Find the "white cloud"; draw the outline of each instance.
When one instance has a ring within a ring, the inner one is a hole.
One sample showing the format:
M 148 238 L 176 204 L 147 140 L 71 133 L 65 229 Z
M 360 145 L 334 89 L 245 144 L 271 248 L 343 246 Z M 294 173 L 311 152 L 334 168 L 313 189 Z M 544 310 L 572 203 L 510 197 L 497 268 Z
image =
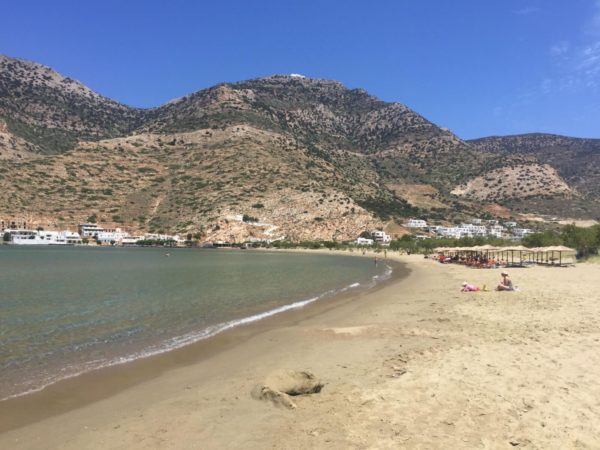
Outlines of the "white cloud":
M 594 0 L 589 20 L 582 24 L 580 37 L 581 43 L 573 46 L 568 40 L 559 41 L 549 48 L 550 55 L 554 58 L 555 72 L 551 77 L 547 77 L 539 84 L 539 91 L 542 95 L 557 92 L 583 93 L 581 92 L 597 93 L 600 86 L 600 0 Z
M 547 77 L 542 80 L 539 86 L 539 92 L 542 94 L 551 94 L 557 92 L 570 93 L 590 91 L 596 92 L 597 88 L 600 87 L 600 40 L 582 46 L 571 48 L 558 46 L 552 47 L 551 52 L 555 57 L 556 69 L 556 73 L 554 77 Z
M 567 53 L 568 53 L 569 49 L 570 49 L 570 45 L 568 41 L 561 41 L 553 45 L 550 49 L 550 51 L 553 56 L 561 56 Z
M 586 84 L 589 86 L 596 86 L 600 77 L 600 41 L 596 41 L 596 42 L 583 48 L 583 49 L 578 56 L 578 65 L 576 69 L 585 79 Z

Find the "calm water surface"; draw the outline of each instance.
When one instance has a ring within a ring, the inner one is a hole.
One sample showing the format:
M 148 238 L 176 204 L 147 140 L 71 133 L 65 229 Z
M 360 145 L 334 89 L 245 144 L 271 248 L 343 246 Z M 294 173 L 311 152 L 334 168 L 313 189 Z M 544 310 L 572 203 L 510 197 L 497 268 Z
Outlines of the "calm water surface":
M 342 290 L 366 288 L 389 275 L 390 268 L 381 263 L 377 268 L 370 259 L 341 256 L 242 251 L 182 249 L 171 250 L 167 257 L 164 250 L 139 248 L 23 247 L 0 246 L 0 399 L 37 390 L 60 379 L 90 370 L 166 351 L 213 335 L 223 330 L 319 299 L 323 301 Z

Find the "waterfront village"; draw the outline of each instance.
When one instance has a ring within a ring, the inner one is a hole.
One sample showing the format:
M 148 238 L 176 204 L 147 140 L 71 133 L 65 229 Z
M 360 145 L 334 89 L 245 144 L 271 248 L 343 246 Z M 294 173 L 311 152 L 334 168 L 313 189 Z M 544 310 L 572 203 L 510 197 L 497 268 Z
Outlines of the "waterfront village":
M 83 223 L 78 226 L 78 231 L 64 230 L 45 230 L 41 228 L 32 229 L 27 227 L 27 222 L 23 220 L 0 220 L 0 230 L 3 244 L 18 245 L 90 245 L 113 246 L 177 246 L 182 247 L 199 245 L 205 247 L 256 246 L 263 244 L 268 245 L 285 237 L 271 240 L 254 240 L 242 243 L 234 243 L 218 241 L 197 243 L 189 235 L 184 238 L 179 235 L 149 233 L 134 235 L 120 228 L 103 227 L 95 223 Z M 501 223 L 497 220 L 486 220 L 474 218 L 470 222 L 451 227 L 436 225 L 429 225 L 424 219 L 409 219 L 402 227 L 416 239 L 492 237 L 517 241 L 534 232 L 528 228 L 521 228 L 516 221 L 506 221 Z M 389 245 L 392 239 L 400 236 L 391 236 L 383 230 L 372 230 L 364 232 L 353 241 L 347 243 L 359 246 Z
M 446 227 L 439 225 L 429 225 L 424 219 L 410 219 L 403 225 L 406 229 L 410 230 L 412 235 L 417 239 L 451 238 L 458 239 L 467 237 L 471 238 L 478 237 L 491 237 L 515 241 L 519 241 L 529 234 L 533 233 L 532 229 L 519 227 L 518 223 L 514 221 L 506 221 L 502 223 L 497 220 L 486 220 L 475 218 L 469 223 L 461 223 L 460 225 L 452 227 Z M 376 230 L 371 232 L 369 237 L 363 233 L 354 243 L 357 245 L 388 245 L 393 238 L 383 231 Z
M 4 243 L 15 245 L 93 245 L 116 246 L 158 245 L 185 246 L 185 241 L 179 235 L 157 234 L 132 235 L 120 228 L 110 228 L 102 227 L 95 223 L 84 223 L 79 225 L 77 232 L 69 230 L 45 230 L 40 228 L 28 230 L 26 221 L 0 221 L 0 226 Z

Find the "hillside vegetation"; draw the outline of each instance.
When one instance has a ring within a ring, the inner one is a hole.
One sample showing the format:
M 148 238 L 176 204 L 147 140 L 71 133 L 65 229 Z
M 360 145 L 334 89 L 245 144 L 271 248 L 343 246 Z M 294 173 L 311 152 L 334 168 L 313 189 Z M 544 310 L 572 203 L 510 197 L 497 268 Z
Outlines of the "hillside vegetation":
M 269 238 L 349 240 L 366 229 L 387 226 L 391 229 L 409 215 L 452 221 L 486 211 L 547 212 L 548 205 L 553 205 L 553 216 L 562 213 L 593 219 L 598 207 L 595 163 L 585 164 L 584 148 L 589 150 L 588 160 L 597 161 L 598 153 L 589 141 L 568 148 L 576 162 L 566 163 L 558 149 L 546 154 L 542 144 L 530 144 L 530 138 L 508 139 L 506 146 L 499 138 L 466 142 L 403 105 L 384 102 L 359 89 L 348 89 L 338 82 L 293 76 L 275 76 L 214 86 L 149 110 L 132 108 L 98 95 L 83 85 L 40 64 L 0 56 L 0 216 L 23 217 L 33 224 L 71 227 L 89 218 L 142 231 L 198 232 L 207 239 L 240 240 L 247 238 Z M 562 149 L 571 144 L 565 139 L 551 148 Z

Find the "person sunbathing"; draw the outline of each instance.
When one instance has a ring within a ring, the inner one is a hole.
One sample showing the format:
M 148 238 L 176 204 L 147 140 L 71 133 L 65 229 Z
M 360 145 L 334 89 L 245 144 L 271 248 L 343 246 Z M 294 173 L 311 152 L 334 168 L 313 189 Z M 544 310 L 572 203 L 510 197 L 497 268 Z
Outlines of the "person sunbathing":
M 503 272 L 501 273 L 502 279 L 500 283 L 497 287 L 498 292 L 499 291 L 514 291 L 515 289 L 511 280 L 507 272 Z
M 470 284 L 465 281 L 464 281 L 462 285 L 461 292 L 473 292 L 480 291 L 480 289 L 478 286 L 471 284 Z

